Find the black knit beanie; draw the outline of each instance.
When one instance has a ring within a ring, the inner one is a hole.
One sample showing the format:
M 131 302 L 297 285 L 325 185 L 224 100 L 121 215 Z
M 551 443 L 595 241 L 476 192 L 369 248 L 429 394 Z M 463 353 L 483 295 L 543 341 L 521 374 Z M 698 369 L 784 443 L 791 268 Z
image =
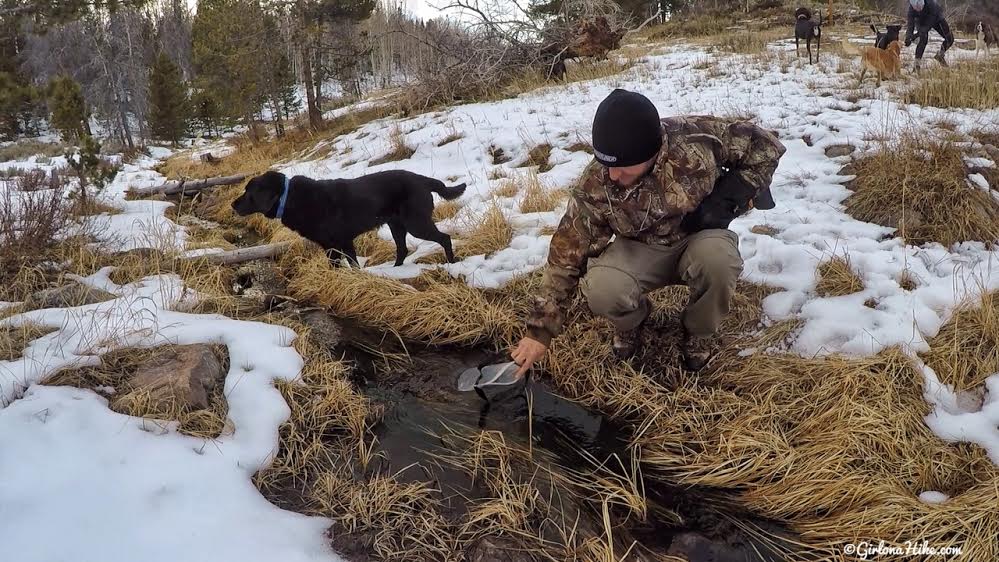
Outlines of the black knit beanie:
M 658 111 L 652 102 L 641 94 L 616 88 L 598 107 L 592 124 L 592 143 L 596 160 L 607 167 L 624 167 L 636 165 L 649 161 L 655 156 L 662 146 L 662 130 Z

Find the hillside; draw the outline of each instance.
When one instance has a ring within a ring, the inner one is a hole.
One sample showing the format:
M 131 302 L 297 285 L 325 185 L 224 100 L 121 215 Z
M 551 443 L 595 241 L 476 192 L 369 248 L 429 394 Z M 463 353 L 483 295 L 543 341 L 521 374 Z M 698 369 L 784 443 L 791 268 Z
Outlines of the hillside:
M 242 135 L 119 159 L 121 169 L 88 210 L 73 216 L 42 255 L 27 256 L 0 294 L 0 433 L 9 437 L 0 460 L 0 542 L 19 560 L 674 560 L 859 560 L 922 542 L 953 560 L 999 560 L 999 354 L 999 194 L 999 52 L 980 57 L 961 35 L 946 69 L 933 64 L 912 75 L 912 48 L 904 50 L 901 79 L 858 84 L 858 57 L 844 54 L 874 41 L 863 23 L 827 27 L 818 65 L 796 56 L 790 29 L 756 19 L 745 29 L 699 35 L 671 26 L 645 28 L 605 60 L 570 66 L 566 84 L 524 84 L 509 96 L 422 111 L 400 111 L 390 90 L 326 113 L 327 129 L 253 142 Z M 724 350 L 703 373 L 680 370 L 678 315 L 688 295 L 682 286 L 654 291 L 650 342 L 630 364 L 612 358 L 609 326 L 577 298 L 570 315 L 574 321 L 524 388 L 481 398 L 453 389 L 459 372 L 517 343 L 572 187 L 591 161 L 590 129 L 596 106 L 616 87 L 644 93 L 663 115 L 705 114 L 746 119 L 775 132 L 786 148 L 771 186 L 777 208 L 751 211 L 731 224 L 745 263 L 733 309 L 723 327 Z M 409 236 L 405 265 L 393 267 L 395 248 L 388 226 L 355 240 L 362 268 L 332 268 L 324 252 L 272 219 L 236 216 L 231 207 L 251 176 L 270 170 L 316 178 L 351 178 L 400 168 L 469 187 L 455 202 L 436 201 L 434 222 L 454 239 L 457 263 L 446 264 L 439 245 Z M 24 171 L 59 169 L 63 158 L 29 155 L 0 163 L 5 209 L 33 209 Z M 237 184 L 181 195 L 136 196 L 134 190 L 164 181 L 246 174 Z M 173 380 L 170 392 L 138 383 L 161 360 L 185 373 L 187 353 L 200 354 L 190 379 Z M 287 242 L 275 258 L 225 265 L 213 261 L 224 251 Z M 55 301 L 38 291 L 77 284 L 86 287 Z M 8 211 L 7 233 L 22 231 L 25 217 Z M 51 189 L 75 191 L 72 179 Z

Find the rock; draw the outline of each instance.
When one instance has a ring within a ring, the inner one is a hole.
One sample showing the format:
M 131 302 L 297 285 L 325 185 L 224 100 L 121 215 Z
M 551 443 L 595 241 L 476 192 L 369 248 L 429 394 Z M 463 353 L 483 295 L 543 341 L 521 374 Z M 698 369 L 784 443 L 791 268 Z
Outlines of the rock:
M 856 147 L 852 145 L 832 145 L 825 148 L 825 155 L 830 158 L 834 158 L 852 155 L 856 151 Z
M 31 295 L 25 304 L 27 310 L 54 308 L 62 308 L 94 304 L 114 299 L 116 296 L 100 289 L 77 283 L 61 287 L 39 291 Z
M 250 288 L 259 290 L 262 294 L 273 295 L 287 295 L 287 283 L 272 263 L 264 263 L 260 261 L 252 261 L 236 269 L 233 289 L 235 294 L 240 295 Z
M 195 345 L 177 346 L 139 365 L 131 381 L 132 391 L 128 394 L 149 393 L 152 403 L 165 407 L 175 405 L 188 409 L 206 409 L 209 405 L 208 395 L 224 377 L 225 373 L 220 362 L 209 345 L 199 344 Z
M 328 349 L 333 349 L 339 344 L 342 338 L 342 327 L 331 315 L 321 310 L 309 310 L 300 315 L 301 322 L 310 328 L 310 338 L 324 347 Z
M 472 546 L 468 554 L 467 560 L 470 562 L 525 562 L 532 561 L 535 559 L 526 552 L 515 542 L 509 539 L 504 539 L 496 537 L 486 537 L 481 539 Z

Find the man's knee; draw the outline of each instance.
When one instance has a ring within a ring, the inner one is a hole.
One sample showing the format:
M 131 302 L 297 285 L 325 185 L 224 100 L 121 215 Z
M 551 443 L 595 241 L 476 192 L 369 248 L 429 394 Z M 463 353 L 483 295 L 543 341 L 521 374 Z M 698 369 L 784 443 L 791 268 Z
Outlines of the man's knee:
M 642 294 L 640 286 L 633 276 L 615 267 L 603 266 L 595 266 L 590 268 L 581 283 L 581 290 L 592 313 L 598 316 L 616 316 L 636 310 L 640 307 Z
M 704 257 L 694 273 L 695 277 L 699 278 L 700 283 L 706 287 L 734 287 L 736 284 L 743 270 L 743 264 L 741 259 L 735 259 L 723 255 L 717 256 Z
M 699 286 L 705 289 L 713 287 L 734 287 L 743 270 L 743 261 L 738 251 L 737 245 L 726 238 L 719 237 L 701 241 L 697 246 L 688 251 L 693 250 L 689 258 L 689 265 L 684 273 L 686 284 Z

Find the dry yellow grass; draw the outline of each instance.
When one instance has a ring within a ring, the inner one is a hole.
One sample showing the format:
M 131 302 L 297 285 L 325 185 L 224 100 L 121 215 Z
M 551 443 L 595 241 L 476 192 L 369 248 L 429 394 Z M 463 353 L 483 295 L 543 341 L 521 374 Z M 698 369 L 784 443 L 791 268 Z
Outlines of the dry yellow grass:
M 354 240 L 355 250 L 358 256 L 366 256 L 368 260 L 365 265 L 375 265 L 387 262 L 394 262 L 396 255 L 396 248 L 394 242 L 380 238 L 374 230 L 361 235 Z
M 936 336 L 929 341 L 931 350 L 922 357 L 930 367 L 934 369 L 942 382 L 954 386 L 955 390 L 967 390 L 980 387 L 988 376 L 999 371 L 999 294 L 987 293 L 982 298 L 980 303 L 976 300 L 970 301 L 958 308 Z
M 552 147 L 550 144 L 544 143 L 535 146 L 529 150 L 527 158 L 521 165 L 521 167 L 534 166 L 538 168 L 537 173 L 543 173 L 548 171 L 553 167 L 550 163 L 550 158 Z
M 531 171 L 523 181 L 525 185 L 524 193 L 519 206 L 521 213 L 548 212 L 554 211 L 557 206 L 566 195 L 565 190 L 558 190 L 550 188 L 542 184 L 537 174 Z
M 777 40 L 786 38 L 787 33 L 783 30 L 774 30 L 772 31 L 747 31 L 723 34 L 715 44 L 725 51 L 741 54 L 768 54 L 767 45 Z M 816 48 L 813 44 L 813 54 Z
M 898 281 L 900 287 L 904 290 L 908 291 L 912 291 L 918 288 L 919 284 L 915 277 L 910 270 L 906 269 L 901 273 Z
M 435 205 L 432 217 L 435 223 L 455 217 L 461 210 L 463 206 L 460 202 L 456 201 L 438 200 Z
M 24 349 L 33 341 L 55 330 L 31 324 L 25 324 L 17 327 L 11 326 L 0 326 L 0 361 L 12 361 L 20 358 Z
M 999 205 L 988 193 L 968 186 L 966 168 L 961 147 L 910 135 L 894 143 L 884 143 L 880 151 L 855 162 L 856 179 L 848 185 L 854 193 L 845 202 L 849 214 L 858 219 L 899 229 L 897 234 L 913 245 L 937 241 L 945 246 L 964 241 L 981 241 L 992 244 L 999 239 Z
M 537 72 L 529 72 L 515 78 L 501 90 L 497 91 L 486 97 L 486 101 L 509 98 L 541 88 L 561 84 L 602 79 L 616 75 L 628 70 L 634 66 L 635 61 L 630 59 L 620 62 L 614 58 L 610 58 L 603 60 L 582 60 L 575 64 L 570 63 L 565 78 L 560 82 L 548 80 L 545 73 Z
M 459 236 L 452 235 L 455 258 L 460 259 L 476 255 L 488 255 L 505 248 L 509 247 L 513 234 L 513 229 L 506 216 L 498 205 L 494 203 L 483 212 L 462 218 L 464 234 Z M 443 263 L 445 258 L 443 250 L 418 258 L 415 263 Z
M 991 59 L 955 62 L 949 67 L 941 67 L 934 65 L 925 71 L 915 87 L 905 95 L 905 102 L 910 103 L 947 108 L 967 108 L 983 110 L 999 108 L 999 60 Z
M 368 163 L 372 166 L 408 159 L 415 153 L 415 150 L 406 143 L 405 134 L 398 125 L 392 127 L 389 135 L 390 145 L 390 149 L 388 153 L 376 159 L 373 159 Z
M 462 239 L 456 253 L 465 256 L 484 254 L 488 255 L 508 247 L 513 235 L 513 229 L 499 205 L 493 204 L 479 216 L 469 218 L 468 223 L 472 227 Z
M 788 521 L 812 554 L 836 556 L 843 543 L 878 538 L 896 544 L 914 536 L 943 545 L 960 545 L 971 559 L 996 559 L 999 548 L 992 539 L 999 530 L 999 515 L 989 508 L 999 500 L 999 474 L 981 449 L 944 443 L 929 432 L 923 421 L 926 409 L 919 377 L 903 354 L 894 349 L 866 359 L 805 359 L 797 356 L 756 354 L 745 358 L 727 351 L 710 372 L 695 378 L 681 376 L 674 362 L 656 366 L 657 380 L 613 360 L 608 343 L 611 328 L 599 320 L 588 320 L 580 305 L 571 310 L 567 334 L 556 340 L 544 365 L 562 393 L 634 427 L 647 477 L 731 489 L 755 512 Z M 488 341 L 509 346 L 522 331 L 520 322 L 538 282 L 536 275 L 515 282 L 501 291 L 476 291 L 455 280 L 425 278 L 420 290 L 355 271 L 329 271 L 320 260 L 301 265 L 293 282 L 293 291 L 341 314 L 359 318 L 404 337 L 432 343 L 470 343 Z M 760 293 L 745 291 L 725 333 L 751 328 L 758 314 Z M 656 323 L 668 321 L 683 304 L 682 289 L 656 293 Z M 759 346 L 784 339 L 793 326 L 781 325 L 749 338 Z M 932 488 L 952 495 L 949 503 L 933 506 L 921 503 L 915 495 Z M 482 511 L 483 517 L 517 522 L 517 510 L 506 512 Z M 668 356 L 676 342 L 657 346 L 657 355 Z M 508 497 L 515 507 L 523 496 Z M 659 381 L 669 381 L 668 391 Z
M 169 178 L 194 178 L 211 177 L 235 174 L 258 174 L 267 170 L 276 163 L 288 159 L 311 149 L 322 140 L 330 139 L 354 131 L 369 122 L 392 115 L 394 109 L 381 105 L 346 113 L 342 116 L 326 122 L 321 130 L 313 131 L 305 127 L 291 130 L 283 137 L 254 143 L 244 139 L 237 140 L 237 152 L 226 156 L 214 165 L 192 159 L 190 153 L 182 152 L 168 160 L 157 169 Z
M 819 279 L 816 288 L 817 293 L 823 297 L 834 297 L 852 294 L 864 290 L 864 283 L 853 270 L 848 259 L 841 256 L 835 256 L 818 266 Z
M 492 190 L 492 194 L 497 197 L 513 197 L 519 192 L 520 186 L 516 180 L 512 179 L 507 179 L 500 182 L 498 186 Z

